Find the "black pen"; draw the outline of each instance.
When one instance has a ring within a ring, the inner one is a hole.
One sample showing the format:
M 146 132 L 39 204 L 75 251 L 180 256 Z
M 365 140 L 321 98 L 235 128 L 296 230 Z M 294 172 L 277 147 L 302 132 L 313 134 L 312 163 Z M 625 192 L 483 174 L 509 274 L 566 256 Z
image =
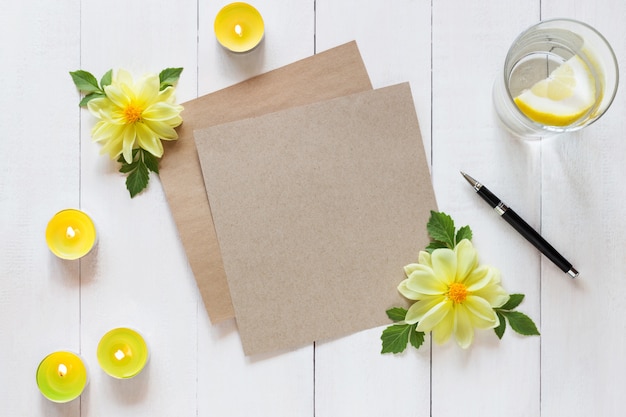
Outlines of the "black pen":
M 463 176 L 483 199 L 505 220 L 525 238 L 547 257 L 564 272 L 574 278 L 578 276 L 578 271 L 571 266 L 573 265 L 555 250 L 546 240 L 518 215 L 483 185 L 465 173 L 461 171 Z

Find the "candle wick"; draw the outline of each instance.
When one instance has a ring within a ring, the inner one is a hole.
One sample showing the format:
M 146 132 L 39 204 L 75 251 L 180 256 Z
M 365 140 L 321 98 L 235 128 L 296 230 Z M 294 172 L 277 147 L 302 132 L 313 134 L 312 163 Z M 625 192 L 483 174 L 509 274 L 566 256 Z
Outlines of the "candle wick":
M 121 361 L 126 356 L 122 350 L 120 349 L 118 349 L 114 354 L 114 355 L 116 359 Z
M 57 371 L 58 371 L 58 375 L 61 377 L 64 377 L 67 373 L 67 366 L 63 364 L 59 364 Z
M 74 238 L 76 234 L 75 230 L 70 226 L 68 226 L 66 232 L 66 237 L 69 239 Z
M 236 24 L 234 29 L 236 34 L 240 37 L 244 36 L 243 35 L 243 32 L 242 27 L 238 24 Z

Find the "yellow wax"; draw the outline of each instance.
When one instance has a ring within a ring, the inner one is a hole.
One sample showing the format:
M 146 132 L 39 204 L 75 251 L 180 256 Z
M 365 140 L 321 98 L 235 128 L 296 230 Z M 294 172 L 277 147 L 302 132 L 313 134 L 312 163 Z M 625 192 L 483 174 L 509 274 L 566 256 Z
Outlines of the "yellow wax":
M 246 3 L 240 2 L 236 2 L 227 5 L 220 10 L 215 19 L 214 26 L 215 35 L 220 44 L 226 48 L 234 52 L 246 52 L 251 50 L 259 44 L 264 35 L 264 23 L 261 15 L 254 7 Z
M 96 232 L 94 224 L 88 215 L 80 210 L 72 209 L 68 209 L 58 212 L 49 222 L 46 229 L 46 241 L 49 248 L 59 258 L 72 260 L 80 258 L 88 253 L 94 245 L 96 240 Z
M 99 342 L 97 350 L 97 355 L 98 361 L 102 369 L 108 374 L 113 377 L 122 379 L 131 378 L 139 374 L 147 362 L 149 354 L 147 344 L 141 335 L 137 332 L 128 328 L 116 328 L 106 333 Z
M 39 365 L 36 374 L 36 379 L 38 387 L 42 394 L 47 398 L 52 401 L 61 403 L 68 402 L 80 396 L 88 380 L 86 367 L 79 356 L 71 352 L 61 351 L 52 353 L 45 357 Z

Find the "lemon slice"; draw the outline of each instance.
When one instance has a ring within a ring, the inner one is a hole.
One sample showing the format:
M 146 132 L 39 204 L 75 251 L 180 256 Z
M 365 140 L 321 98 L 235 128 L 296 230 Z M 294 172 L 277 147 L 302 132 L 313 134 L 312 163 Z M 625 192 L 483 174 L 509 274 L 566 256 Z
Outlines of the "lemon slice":
M 553 126 L 566 126 L 571 124 L 581 117 L 594 105 L 596 92 L 594 80 L 588 66 L 579 56 L 575 55 L 556 69 L 545 79 L 538 82 L 529 89 L 524 91 L 514 99 L 517 106 L 527 117 L 538 123 Z

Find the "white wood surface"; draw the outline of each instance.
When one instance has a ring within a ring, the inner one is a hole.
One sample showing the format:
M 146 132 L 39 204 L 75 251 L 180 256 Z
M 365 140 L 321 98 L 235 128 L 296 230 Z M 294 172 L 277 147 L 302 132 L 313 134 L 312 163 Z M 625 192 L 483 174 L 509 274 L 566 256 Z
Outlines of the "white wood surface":
M 606 116 L 584 131 L 534 143 L 521 142 L 500 130 L 491 105 L 491 86 L 511 42 L 520 31 L 541 19 L 561 16 L 583 20 L 599 29 L 613 45 L 621 67 L 626 68 L 626 3 L 619 0 L 537 0 L 517 2 L 442 0 L 266 0 L 255 4 L 266 21 L 266 37 L 261 47 L 247 55 L 231 55 L 218 46 L 211 28 L 216 12 L 228 2 L 144 0 L 96 2 L 75 0 L 3 2 L 0 14 L 0 58 L 4 70 L 0 109 L 0 367 L 0 416 L 134 416 L 431 416 L 623 416 L 622 397 L 626 388 L 625 269 L 626 223 L 619 207 L 626 198 L 624 95 L 622 89 Z M 131 201 L 116 167 L 89 139 L 93 118 L 77 106 L 79 96 L 67 72 L 81 68 L 100 75 L 110 68 L 125 68 L 136 74 L 178 65 L 185 68 L 176 92 L 179 103 L 355 39 L 375 88 L 410 81 L 439 206 L 461 225 L 471 224 L 482 261 L 500 268 L 506 290 L 527 294 L 520 309 L 535 318 L 543 336 L 524 339 L 508 331 L 501 342 L 490 332 L 482 332 L 469 350 L 463 351 L 454 344 L 431 345 L 429 337 L 422 349 L 395 356 L 380 356 L 380 328 L 278 354 L 249 358 L 243 355 L 234 319 L 211 326 L 195 284 L 158 178 L 152 175 L 148 191 Z M 48 352 L 61 349 L 77 350 L 89 365 L 90 383 L 80 399 L 65 405 L 45 401 L 35 385 L 35 367 Z M 144 334 L 152 351 L 149 366 L 139 377 L 126 381 L 113 380 L 99 369 L 94 351 L 100 338 L 108 329 L 122 325 L 135 327 Z M 463 169 L 485 183 L 548 238 L 582 273 L 573 281 L 534 250 L 476 196 L 458 174 Z M 78 206 L 94 217 L 99 235 L 98 247 L 79 262 L 60 261 L 48 251 L 44 238 L 45 224 L 57 210 Z

